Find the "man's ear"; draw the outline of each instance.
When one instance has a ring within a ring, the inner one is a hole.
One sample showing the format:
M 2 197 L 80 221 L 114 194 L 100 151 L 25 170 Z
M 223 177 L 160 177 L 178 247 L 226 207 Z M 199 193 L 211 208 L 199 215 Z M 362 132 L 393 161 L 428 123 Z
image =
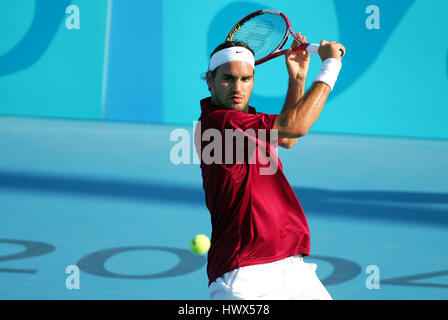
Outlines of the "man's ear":
M 208 90 L 212 93 L 213 87 L 213 76 L 211 71 L 208 71 L 206 74 L 206 81 L 208 86 Z

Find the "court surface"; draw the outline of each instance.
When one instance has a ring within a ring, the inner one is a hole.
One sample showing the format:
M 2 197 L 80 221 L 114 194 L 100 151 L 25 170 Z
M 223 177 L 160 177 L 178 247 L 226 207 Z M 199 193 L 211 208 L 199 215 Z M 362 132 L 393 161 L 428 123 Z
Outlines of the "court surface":
M 208 299 L 206 258 L 189 253 L 189 242 L 194 235 L 200 233 L 210 234 L 210 218 L 204 202 L 200 169 L 197 164 L 175 165 L 170 162 L 170 150 L 177 143 L 170 140 L 170 133 L 178 127 L 173 126 L 106 122 L 0 117 L 0 299 Z M 334 299 L 448 299 L 448 141 L 308 133 L 292 150 L 278 149 L 284 170 L 306 213 L 311 231 L 311 256 L 305 260 L 318 264 L 318 274 Z M 67 266 L 79 266 L 79 289 L 67 289 L 74 274 Z M 183 127 L 191 134 L 193 127 Z M 380 283 L 372 281 L 374 275 Z

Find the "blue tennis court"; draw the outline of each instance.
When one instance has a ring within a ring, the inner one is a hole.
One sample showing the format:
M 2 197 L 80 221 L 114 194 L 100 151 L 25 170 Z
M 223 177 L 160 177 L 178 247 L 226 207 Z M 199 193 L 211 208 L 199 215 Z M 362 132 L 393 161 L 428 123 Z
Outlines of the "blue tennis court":
M 175 165 L 170 162 L 170 150 L 176 142 L 170 141 L 170 134 L 177 126 L 70 120 L 0 117 L 0 205 L 1 215 L 0 234 L 0 299 L 208 299 L 206 256 L 194 256 L 189 250 L 189 242 L 194 235 L 200 233 L 211 234 L 209 214 L 205 206 L 200 169 L 197 164 Z M 335 299 L 446 299 L 448 295 L 448 256 L 445 251 L 448 240 L 448 142 L 439 140 L 407 139 L 346 135 L 311 134 L 301 138 L 293 150 L 278 149 L 285 172 L 306 213 L 311 231 L 311 256 L 305 260 L 318 263 L 318 274 Z M 79 267 L 79 288 L 67 289 L 67 280 L 73 273 L 65 271 L 71 264 Z M 191 133 L 193 128 L 180 126 Z
M 211 235 L 210 215 L 206 207 L 200 167 L 196 162 L 192 127 L 201 114 L 199 100 L 211 95 L 202 77 L 209 68 L 211 52 L 224 41 L 235 23 L 250 13 L 262 9 L 278 9 L 288 17 L 293 29 L 317 44 L 324 40 L 340 42 L 347 49 L 334 87 L 317 121 L 292 149 L 278 149 L 284 172 L 305 212 L 311 232 L 311 256 L 304 260 L 318 264 L 317 274 L 335 300 L 448 299 L 448 114 L 446 94 L 448 90 L 447 0 L 304 1 L 290 0 L 237 1 L 119 0 L 67 0 L 51 1 L 1 0 L 0 5 L 0 299 L 68 299 L 208 300 L 207 257 L 191 254 L 190 241 L 197 234 Z M 257 66 L 249 105 L 266 114 L 281 114 L 290 81 L 283 56 Z M 174 132 L 183 132 L 187 146 L 183 151 L 188 163 L 175 164 L 172 157 L 176 139 Z M 312 54 L 304 88 L 308 89 L 322 68 L 321 56 Z M 415 44 L 422 40 L 433 45 L 429 51 Z

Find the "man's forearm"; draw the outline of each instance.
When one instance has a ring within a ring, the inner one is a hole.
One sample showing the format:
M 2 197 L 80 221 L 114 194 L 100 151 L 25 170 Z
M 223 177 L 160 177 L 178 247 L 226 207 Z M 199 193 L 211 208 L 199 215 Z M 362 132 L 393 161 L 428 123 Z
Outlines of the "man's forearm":
M 281 113 L 287 112 L 294 108 L 299 101 L 303 96 L 305 93 L 305 80 L 301 80 L 289 79 L 288 89 L 284 105 Z
M 301 80 L 295 80 L 290 78 L 289 81 L 288 90 L 284 105 L 282 110 L 282 114 L 288 112 L 295 107 L 298 102 L 303 96 L 305 92 L 305 79 Z M 296 144 L 298 139 L 297 137 L 289 138 L 283 137 L 279 146 L 288 149 L 292 147 Z
M 331 90 L 327 84 L 320 82 L 315 82 L 305 94 L 292 106 L 286 105 L 280 115 L 280 124 L 284 129 L 289 128 L 291 132 L 291 136 L 294 136 L 297 131 L 301 135 L 305 135 L 318 118 L 321 112 Z

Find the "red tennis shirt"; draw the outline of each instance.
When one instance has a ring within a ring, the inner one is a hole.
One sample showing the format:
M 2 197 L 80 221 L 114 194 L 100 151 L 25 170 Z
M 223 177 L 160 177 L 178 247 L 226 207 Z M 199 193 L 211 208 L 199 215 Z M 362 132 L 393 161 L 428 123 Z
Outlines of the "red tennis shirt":
M 277 115 L 269 115 L 265 113 L 258 113 L 252 106 L 247 113 L 219 107 L 212 104 L 211 97 L 201 100 L 201 114 L 195 134 L 195 146 L 200 158 L 206 205 L 210 211 L 212 228 L 211 247 L 208 253 L 208 262 L 207 271 L 210 284 L 224 274 L 240 267 L 271 262 L 299 254 L 309 255 L 310 247 L 310 234 L 305 214 L 292 188 L 284 175 L 281 162 L 275 150 L 277 143 L 273 139 L 272 146 L 269 137 Z M 233 148 L 228 147 L 225 130 L 243 133 L 246 138 L 244 145 L 234 143 Z M 219 150 L 222 150 L 222 161 L 208 161 L 204 155 L 219 156 Z M 236 161 L 236 153 L 243 148 L 245 156 L 244 161 Z M 216 144 L 222 139 L 222 149 L 215 148 L 214 152 L 210 152 L 212 142 Z M 231 163 L 225 160 L 225 154 L 235 150 Z M 265 159 L 261 155 L 258 162 L 253 160 L 257 154 L 265 154 Z M 219 132 L 223 139 L 209 137 Z M 249 141 L 255 144 L 255 149 L 249 147 Z M 256 135 L 244 133 L 255 131 Z M 272 162 L 267 164 L 269 157 Z M 270 167 L 270 171 L 263 171 Z

